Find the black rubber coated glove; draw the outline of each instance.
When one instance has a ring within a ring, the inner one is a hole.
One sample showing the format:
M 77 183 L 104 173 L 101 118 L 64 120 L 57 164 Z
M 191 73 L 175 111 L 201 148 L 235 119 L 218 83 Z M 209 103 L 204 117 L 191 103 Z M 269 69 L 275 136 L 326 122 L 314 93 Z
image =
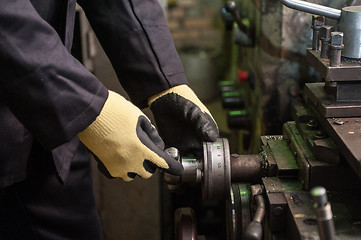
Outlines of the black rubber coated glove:
M 180 85 L 162 92 L 150 98 L 148 101 L 150 108 L 153 113 L 157 126 L 160 135 L 164 141 L 167 147 L 176 147 L 183 154 L 192 154 L 198 156 L 202 155 L 202 141 L 215 141 L 219 135 L 217 126 L 209 111 L 201 102 L 192 90 L 186 85 Z

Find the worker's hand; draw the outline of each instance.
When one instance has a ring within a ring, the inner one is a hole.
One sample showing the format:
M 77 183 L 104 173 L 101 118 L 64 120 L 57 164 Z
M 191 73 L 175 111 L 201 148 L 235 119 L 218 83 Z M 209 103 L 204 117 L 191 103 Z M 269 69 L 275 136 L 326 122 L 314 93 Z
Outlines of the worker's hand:
M 79 139 L 95 154 L 104 165 L 112 177 L 119 177 L 126 181 L 131 181 L 137 174 L 143 178 L 149 178 L 155 171 L 157 167 L 164 169 L 170 174 L 179 175 L 182 173 L 183 169 L 182 165 L 164 152 L 164 143 L 157 131 L 146 116 L 135 106 L 117 93 L 109 91 L 109 95 L 102 110 L 96 120 L 83 131 L 78 134 Z
M 175 147 L 179 149 L 182 154 L 191 154 L 200 155 L 202 152 L 202 141 L 215 141 L 218 137 L 218 128 L 208 109 L 204 106 L 192 90 L 186 85 L 180 85 L 162 92 L 148 99 L 148 103 L 154 115 L 158 130 L 167 147 Z

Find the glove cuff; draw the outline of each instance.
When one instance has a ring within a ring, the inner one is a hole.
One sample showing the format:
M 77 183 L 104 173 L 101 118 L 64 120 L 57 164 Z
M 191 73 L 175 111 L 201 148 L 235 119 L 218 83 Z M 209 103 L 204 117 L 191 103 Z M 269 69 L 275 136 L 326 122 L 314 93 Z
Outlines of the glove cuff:
M 130 108 L 132 104 L 123 97 L 115 92 L 109 91 L 108 99 L 106 101 L 101 111 L 95 121 L 90 124 L 87 128 L 78 134 L 79 139 L 90 149 L 94 151 L 97 147 L 98 143 L 107 136 L 117 131 L 117 127 L 119 124 L 119 119 L 124 119 L 124 117 L 131 118 L 134 114 L 134 125 L 135 125 L 139 115 L 142 115 L 142 112 L 136 108 Z M 140 111 L 135 113 L 132 112 L 126 112 L 132 109 L 135 111 Z

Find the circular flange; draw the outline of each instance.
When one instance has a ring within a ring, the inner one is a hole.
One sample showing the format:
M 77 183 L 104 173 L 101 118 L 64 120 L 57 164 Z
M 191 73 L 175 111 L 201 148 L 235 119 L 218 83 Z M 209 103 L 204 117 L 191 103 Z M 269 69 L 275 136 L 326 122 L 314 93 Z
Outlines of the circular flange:
M 230 197 L 229 197 L 226 205 L 227 209 L 226 208 L 227 214 L 227 239 L 232 240 L 241 240 L 244 232 L 251 221 L 250 200 L 251 194 L 249 189 L 249 185 L 245 184 L 232 184 L 230 191 Z
M 227 139 L 223 138 L 219 138 L 214 142 L 203 142 L 204 157 L 202 191 L 203 189 L 203 198 L 205 199 L 220 200 L 224 199 L 229 193 L 230 189 L 231 177 L 229 144 Z

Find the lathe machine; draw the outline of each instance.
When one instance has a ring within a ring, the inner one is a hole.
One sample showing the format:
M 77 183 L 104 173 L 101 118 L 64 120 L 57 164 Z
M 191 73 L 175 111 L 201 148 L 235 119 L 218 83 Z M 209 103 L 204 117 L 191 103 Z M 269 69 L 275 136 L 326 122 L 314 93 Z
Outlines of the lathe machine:
M 222 138 L 213 143 L 205 142 L 203 156 L 199 158 L 184 156 L 172 147 L 168 149 L 169 154 L 181 162 L 185 170 L 181 178 L 165 174 L 164 177 L 169 189 L 176 192 L 176 198 L 198 191 L 205 204 L 196 204 L 193 197 L 191 201 L 178 201 L 178 208 L 175 213 L 175 235 L 177 240 L 194 239 L 225 239 L 229 240 L 250 239 L 265 239 L 269 240 L 284 239 L 361 239 L 361 12 L 361 6 L 349 6 L 339 10 L 299 0 L 279 0 L 286 6 L 313 14 L 312 19 L 312 27 L 313 33 L 312 48 L 307 49 L 307 61 L 319 74 L 324 81 L 304 84 L 302 97 L 291 103 L 291 114 L 294 119 L 283 124 L 282 135 L 261 136 L 261 148 L 259 154 L 230 154 L 228 139 Z M 219 216 L 226 221 L 206 222 L 207 216 L 201 208 L 209 208 L 215 202 L 225 208 L 219 210 Z M 325 25 L 325 18 L 337 20 L 335 25 Z M 218 229 L 206 228 L 207 224 Z

